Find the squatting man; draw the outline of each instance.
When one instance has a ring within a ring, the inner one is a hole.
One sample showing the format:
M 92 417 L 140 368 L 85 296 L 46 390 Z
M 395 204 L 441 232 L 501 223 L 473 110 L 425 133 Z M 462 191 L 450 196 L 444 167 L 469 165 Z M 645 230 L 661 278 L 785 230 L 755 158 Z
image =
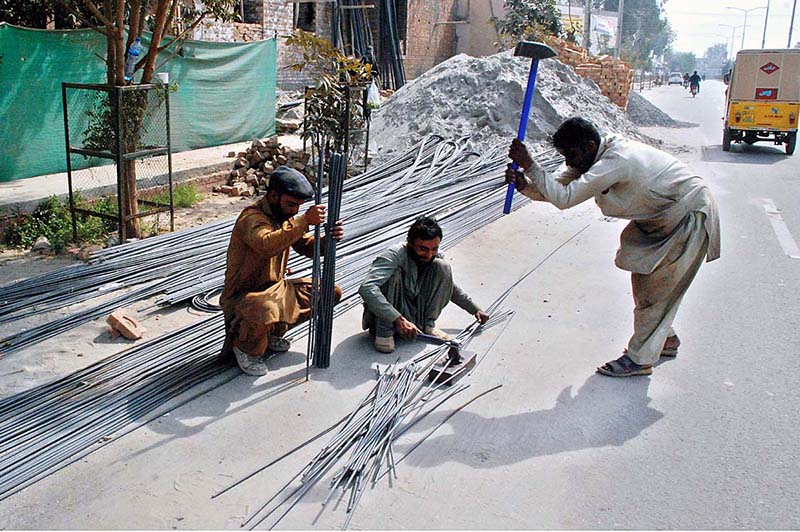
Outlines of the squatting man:
M 489 320 L 489 315 L 478 307 L 465 292 L 454 283 L 451 267 L 438 252 L 443 234 L 440 226 L 433 217 L 421 216 L 415 220 L 409 229 L 405 243 L 395 245 L 383 251 L 374 261 L 359 290 L 364 304 L 362 326 L 374 336 L 374 347 L 379 352 L 390 353 L 395 350 L 394 335 L 407 339 L 413 339 L 421 332 L 450 341 L 450 336 L 436 326 L 436 321 L 447 304 L 451 301 L 474 317 L 482 324 Z
M 286 279 L 290 248 L 307 257 L 313 257 L 314 236 L 308 233 L 309 227 L 325 221 L 325 205 L 311 205 L 303 214 L 297 215 L 303 203 L 313 197 L 313 189 L 305 176 L 292 168 L 281 166 L 271 173 L 267 193 L 261 200 L 243 210 L 235 223 L 228 249 L 224 288 L 219 301 L 225 317 L 226 338 L 222 356 L 234 355 L 241 370 L 247 374 L 257 376 L 267 374 L 265 355 L 267 349 L 273 352 L 287 352 L 291 343 L 283 337 L 288 328 L 309 319 L 311 311 L 311 278 Z M 329 236 L 338 241 L 344 237 L 344 228 L 340 221 L 335 224 Z M 341 288 L 335 286 L 335 302 L 341 298 Z
M 632 289 L 634 303 L 634 331 L 622 356 L 596 369 L 601 374 L 617 377 L 651 374 L 653 365 L 661 356 L 676 356 L 680 341 L 672 326 L 681 301 L 704 259 L 711 261 L 720 257 L 720 231 L 716 204 L 707 186 L 683 164 L 673 157 L 655 148 L 614 135 L 602 137 L 594 125 L 576 116 L 565 121 L 552 136 L 553 147 L 565 158 L 565 165 L 554 174 L 548 176 L 532 158 L 523 143 L 515 139 L 510 146 L 509 156 L 525 173 L 514 170 L 509 163 L 505 182 L 513 182 L 517 190 L 534 200 L 550 202 L 560 209 L 568 209 L 593 197 L 604 215 L 631 220 L 622 233 L 615 261 L 616 266 L 631 273 Z

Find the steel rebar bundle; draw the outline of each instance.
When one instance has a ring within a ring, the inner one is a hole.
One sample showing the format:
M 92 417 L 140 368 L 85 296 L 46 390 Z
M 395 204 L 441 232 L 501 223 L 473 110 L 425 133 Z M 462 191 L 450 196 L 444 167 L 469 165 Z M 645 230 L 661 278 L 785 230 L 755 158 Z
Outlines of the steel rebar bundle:
M 330 172 L 325 245 L 318 293 L 319 297 L 317 308 L 312 317 L 315 322 L 314 329 L 315 337 L 313 343 L 314 347 L 313 356 L 315 367 L 320 368 L 326 368 L 330 366 L 330 357 L 333 321 L 333 310 L 335 303 L 335 280 L 337 241 L 330 236 L 339 218 L 343 186 L 346 170 L 346 156 L 335 152 L 330 159 Z
M 0 500 L 99 447 L 97 442 L 128 427 L 134 428 L 148 422 L 154 410 L 196 385 L 230 368 L 218 356 L 225 338 L 222 314 L 216 314 L 202 321 L 145 342 L 55 381 L 0 400 Z M 343 290 L 342 302 L 331 310 L 334 319 L 360 303 L 356 292 L 365 272 L 376 255 L 387 246 L 403 240 L 409 223 L 422 213 L 438 216 L 445 234 L 442 248 L 447 250 L 487 223 L 500 217 L 505 188 L 501 178 L 507 161 L 500 150 L 480 156 L 463 149 L 463 143 L 429 137 L 407 152 L 347 181 L 342 189 L 342 213 L 348 235 L 336 248 L 336 281 Z M 102 251 L 88 267 L 110 263 L 135 265 L 143 270 L 167 263 L 171 253 L 188 259 L 177 271 L 141 288 L 148 293 L 156 293 L 156 289 L 170 291 L 185 301 L 221 288 L 225 250 L 233 223 L 232 219 Z M 86 277 L 84 266 L 65 269 L 63 284 L 55 272 L 13 285 L 4 293 L 12 295 L 21 284 L 42 295 L 49 289 L 67 294 L 71 282 Z M 312 265 L 308 258 L 294 257 L 289 264 L 298 276 L 307 275 Z M 98 314 L 76 314 L 61 326 L 73 326 L 89 316 Z M 298 340 L 308 329 L 300 325 L 287 333 Z M 514 207 L 520 207 L 526 201 L 518 196 Z M 130 294 L 122 295 L 133 302 L 137 299 Z M 190 259 L 193 249 L 197 254 L 194 262 Z

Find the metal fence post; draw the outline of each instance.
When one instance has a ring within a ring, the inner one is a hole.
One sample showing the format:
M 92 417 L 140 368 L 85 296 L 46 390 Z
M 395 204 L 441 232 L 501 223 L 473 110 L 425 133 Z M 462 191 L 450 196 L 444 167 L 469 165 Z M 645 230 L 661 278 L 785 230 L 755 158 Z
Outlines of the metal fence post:
M 76 215 L 73 189 L 71 155 L 70 147 L 71 148 L 69 127 L 67 97 L 67 89 L 66 84 L 62 81 L 62 106 L 65 132 L 66 154 L 67 174 L 68 180 L 69 198 L 73 235 L 73 239 L 76 244 L 78 240 Z
M 113 105 L 113 111 L 115 119 L 115 159 L 117 175 L 117 196 L 118 212 L 119 234 L 119 243 L 122 244 L 125 240 L 125 225 L 126 221 L 123 212 L 123 199 L 124 189 L 123 185 L 124 175 L 124 159 L 123 155 L 124 145 L 122 137 L 123 130 L 122 113 L 122 104 L 123 94 L 120 87 L 112 87 L 111 90 Z

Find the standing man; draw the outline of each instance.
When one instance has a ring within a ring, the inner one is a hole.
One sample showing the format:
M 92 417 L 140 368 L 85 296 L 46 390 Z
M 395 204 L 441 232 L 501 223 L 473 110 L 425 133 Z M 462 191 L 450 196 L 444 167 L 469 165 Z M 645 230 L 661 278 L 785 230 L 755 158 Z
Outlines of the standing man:
M 228 250 L 224 289 L 219 300 L 225 316 L 226 338 L 223 354 L 233 353 L 240 368 L 245 374 L 257 376 L 267 374 L 267 367 L 264 356 L 267 349 L 274 352 L 287 352 L 291 343 L 283 337 L 288 328 L 309 318 L 311 306 L 311 280 L 307 278 L 289 280 L 285 278 L 290 247 L 302 255 L 313 257 L 314 236 L 307 234 L 309 227 L 323 222 L 325 218 L 325 205 L 312 205 L 301 215 L 297 215 L 302 204 L 313 196 L 313 190 L 306 177 L 296 170 L 281 165 L 270 174 L 267 195 L 258 202 L 244 209 L 235 223 Z M 344 231 L 341 222 L 337 222 L 330 236 L 338 241 L 344 237 Z M 341 290 L 336 286 L 336 302 L 341 298 Z
M 451 301 L 472 315 L 482 324 L 489 320 L 489 315 L 478 307 L 463 290 L 454 283 L 451 268 L 438 252 L 442 236 L 442 230 L 434 218 L 422 215 L 410 226 L 406 243 L 393 246 L 381 253 L 374 261 L 359 290 L 364 303 L 362 326 L 375 336 L 374 347 L 379 352 L 390 353 L 395 350 L 394 334 L 412 340 L 421 332 L 450 341 L 450 336 L 436 327 L 436 321 L 447 304 Z
M 596 128 L 587 120 L 576 117 L 565 121 L 553 135 L 552 142 L 556 150 L 565 157 L 566 168 L 549 177 L 530 156 L 524 144 L 514 139 L 508 156 L 524 170 L 525 174 L 508 167 L 505 182 L 514 182 L 518 191 L 535 200 L 548 201 L 560 209 L 567 209 L 593 197 L 604 215 L 631 220 L 623 231 L 615 262 L 618 268 L 632 272 L 632 287 L 634 302 L 634 332 L 622 356 L 598 368 L 598 373 L 616 377 L 652 374 L 653 364 L 662 356 L 676 356 L 680 341 L 672 326 L 680 302 L 704 259 L 711 261 L 720 257 L 720 234 L 717 207 L 707 186 L 682 163 L 673 157 L 652 147 L 613 135 L 602 138 Z

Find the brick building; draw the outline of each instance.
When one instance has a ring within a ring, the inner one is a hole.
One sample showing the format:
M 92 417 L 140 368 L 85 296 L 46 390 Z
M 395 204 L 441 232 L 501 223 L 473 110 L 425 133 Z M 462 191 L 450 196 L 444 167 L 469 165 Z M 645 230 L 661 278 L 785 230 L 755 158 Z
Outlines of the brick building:
M 332 2 L 307 2 L 301 3 L 284 0 L 240 0 L 239 13 L 243 22 L 226 23 L 214 20 L 207 20 L 195 29 L 193 39 L 200 40 L 222 42 L 248 42 L 275 37 L 279 38 L 278 51 L 278 70 L 277 75 L 278 87 L 282 89 L 294 89 L 301 88 L 309 82 L 308 73 L 299 73 L 286 69 L 289 65 L 297 63 L 301 58 L 298 52 L 285 45 L 283 41 L 297 28 L 312 32 L 330 39 L 331 35 Z
M 481 56 L 495 54 L 496 31 L 490 19 L 495 16 L 502 17 L 504 0 L 395 0 L 397 30 L 407 78 L 414 79 L 437 64 L 459 53 Z M 310 82 L 308 73 L 296 73 L 284 68 L 298 61 L 298 55 L 283 43 L 283 39 L 298 27 L 331 40 L 331 24 L 335 2 L 331 0 L 241 0 L 238 11 L 243 22 L 227 23 L 212 20 L 206 21 L 196 29 L 193 38 L 210 41 L 245 42 L 277 36 L 279 40 L 278 51 L 278 87 L 282 89 L 298 89 Z M 380 34 L 381 29 L 379 20 L 382 0 L 372 0 L 363 4 L 373 7 L 365 9 L 372 31 L 376 55 L 379 55 L 386 38 Z

